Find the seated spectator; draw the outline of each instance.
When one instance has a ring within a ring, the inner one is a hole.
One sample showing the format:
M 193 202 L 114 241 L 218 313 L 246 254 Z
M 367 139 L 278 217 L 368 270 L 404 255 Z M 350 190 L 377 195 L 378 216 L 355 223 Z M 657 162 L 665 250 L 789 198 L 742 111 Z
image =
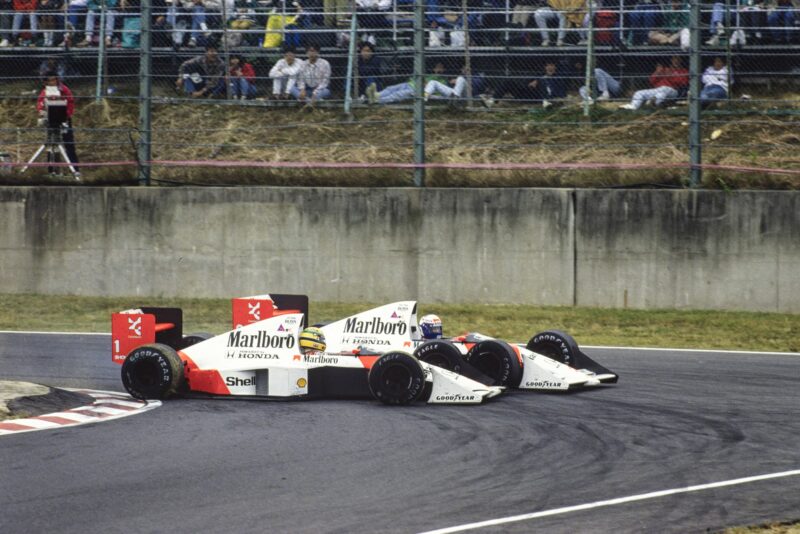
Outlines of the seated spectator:
M 194 98 L 212 97 L 224 94 L 226 90 L 224 77 L 225 69 L 225 64 L 218 56 L 216 47 L 207 44 L 205 54 L 188 60 L 181 64 L 176 85 L 178 89 L 183 88 L 186 94 Z
M 652 88 L 636 91 L 630 103 L 620 106 L 621 109 L 633 110 L 637 110 L 646 102 L 659 106 L 668 99 L 673 99 L 678 97 L 680 93 L 688 87 L 689 79 L 689 71 L 682 67 L 682 59 L 678 56 L 671 57 L 671 65 L 666 67 L 660 63 L 656 64 L 656 69 L 650 77 L 650 84 Z
M 593 81 L 596 88 L 597 96 L 597 101 L 609 101 L 612 97 L 617 98 L 621 93 L 621 83 L 615 79 L 607 72 L 600 68 L 595 68 Z M 579 90 L 579 94 L 583 100 L 587 100 L 591 103 L 593 98 L 589 91 L 587 86 L 583 85 Z
M 468 85 L 466 67 L 464 67 L 460 76 L 449 80 L 449 86 L 433 78 L 427 82 L 424 89 L 424 97 L 425 101 L 438 96 L 446 98 L 463 98 L 467 97 L 467 90 Z M 472 95 L 476 96 L 482 93 L 485 88 L 485 76 L 481 73 L 471 76 L 472 88 Z
M 515 99 L 530 101 L 540 101 L 545 108 L 552 106 L 554 100 L 566 99 L 567 93 L 567 79 L 560 74 L 554 61 L 549 61 L 545 64 L 543 76 L 526 82 L 518 79 L 506 79 L 493 89 L 494 97 L 503 98 L 509 93 Z
M 11 35 L 10 31 L 12 27 L 13 12 L 13 0 L 0 0 L 0 48 L 12 46 L 13 38 Z
M 86 17 L 84 40 L 74 46 L 81 47 L 91 46 L 93 42 L 95 23 L 99 16 L 101 7 L 97 4 L 92 2 L 87 5 L 88 9 Z M 105 46 L 111 46 L 114 32 L 116 12 L 117 0 L 106 0 L 105 31 Z
M 536 10 L 547 6 L 546 0 L 516 0 L 511 20 L 511 26 L 517 28 L 523 28 L 528 26 L 529 19 L 533 16 Z
M 62 14 L 63 10 L 63 0 L 39 0 L 39 6 L 38 10 L 39 14 L 39 26 L 43 31 L 43 46 L 48 47 L 54 46 L 55 40 L 55 32 L 63 27 L 64 23 Z
M 387 87 L 381 91 L 378 91 L 375 84 L 368 86 L 367 91 L 368 103 L 389 104 L 399 102 L 413 98 L 415 94 L 415 82 L 412 77 L 409 81 Z M 425 84 L 427 85 L 432 81 L 436 81 L 442 83 L 446 81 L 442 76 L 444 72 L 444 63 L 437 62 L 433 70 L 433 75 L 425 77 Z
M 653 0 L 638 0 L 634 9 L 625 14 L 631 31 L 629 41 L 631 45 L 636 46 L 648 44 L 648 36 L 650 32 L 658 29 L 661 22 L 661 9 L 658 3 Z
M 46 83 L 49 75 L 55 74 L 58 78 L 60 82 L 64 82 L 67 75 L 67 68 L 65 62 L 62 60 L 57 60 L 54 58 L 50 57 L 41 62 L 38 71 L 39 77 L 43 83 Z
M 447 46 L 458 47 L 464 47 L 467 38 L 466 31 L 467 26 L 474 29 L 478 24 L 478 14 L 467 15 L 467 21 L 464 20 L 461 0 L 428 0 L 426 13 L 430 28 L 428 46 L 433 47 Z
M 230 56 L 229 76 L 230 94 L 234 100 L 244 100 L 256 98 L 257 90 L 255 83 L 256 76 L 253 66 L 238 55 Z
M 661 16 L 663 21 L 663 27 L 651 30 L 648 34 L 648 40 L 650 44 L 659 45 L 672 45 L 679 43 L 683 50 L 689 50 L 689 4 L 684 0 L 674 0 L 662 6 L 662 12 Z
M 722 57 L 716 57 L 713 64 L 706 69 L 702 76 L 703 89 L 700 94 L 700 101 L 701 105 L 706 106 L 716 101 L 728 99 L 729 84 L 732 84 L 732 77 Z
M 38 26 L 38 21 L 36 13 L 37 5 L 37 0 L 13 0 L 14 16 L 12 26 L 12 41 L 18 45 L 23 46 L 35 46 L 35 40 L 37 36 Z M 30 31 L 33 35 L 33 40 L 27 41 L 23 40 L 20 36 L 23 20 L 27 15 Z
M 273 81 L 273 88 L 272 93 L 274 98 L 279 99 L 286 99 L 291 95 L 292 91 L 297 83 L 297 79 L 303 66 L 303 61 L 296 58 L 295 50 L 288 46 L 285 50 L 283 58 L 277 61 L 270 71 L 269 76 Z
M 292 90 L 291 93 L 295 98 L 312 106 L 319 100 L 323 100 L 330 97 L 330 88 L 331 68 L 328 61 L 319 57 L 319 47 L 314 44 L 309 44 L 306 49 L 308 58 L 303 64 L 298 77 L 297 84 Z
M 359 94 L 366 94 L 366 88 L 374 84 L 378 91 L 384 87 L 384 79 L 387 75 L 389 70 L 383 58 L 375 54 L 375 46 L 367 42 L 359 44 L 358 68 L 359 80 Z
M 792 31 L 798 32 L 794 27 L 796 18 L 795 7 L 792 0 L 777 0 L 774 6 L 768 11 L 767 20 L 773 42 L 778 43 L 784 43 L 788 44 L 792 42 Z

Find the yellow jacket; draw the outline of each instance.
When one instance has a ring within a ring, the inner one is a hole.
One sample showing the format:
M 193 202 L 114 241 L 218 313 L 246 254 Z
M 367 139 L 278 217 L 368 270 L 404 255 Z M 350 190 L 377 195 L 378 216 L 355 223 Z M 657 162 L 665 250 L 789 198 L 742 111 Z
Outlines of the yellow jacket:
M 265 35 L 263 43 L 263 48 L 276 48 L 280 47 L 283 41 L 283 28 L 288 25 L 294 23 L 298 17 L 297 15 L 292 16 L 276 14 L 272 14 L 268 18 L 265 30 Z
M 567 19 L 573 26 L 581 27 L 586 11 L 586 0 L 548 0 L 548 4 L 555 10 L 564 12 Z

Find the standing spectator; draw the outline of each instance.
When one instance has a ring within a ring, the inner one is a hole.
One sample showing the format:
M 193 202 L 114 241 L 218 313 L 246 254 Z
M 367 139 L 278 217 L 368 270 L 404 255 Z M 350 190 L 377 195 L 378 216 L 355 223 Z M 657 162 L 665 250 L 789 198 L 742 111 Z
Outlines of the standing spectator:
M 0 48 L 12 46 L 13 38 L 10 33 L 12 26 L 13 12 L 13 0 L 0 0 Z
M 313 106 L 319 100 L 323 100 L 330 97 L 330 88 L 331 68 L 328 61 L 319 57 L 319 47 L 315 44 L 308 44 L 307 49 L 308 59 L 304 62 L 298 77 L 297 86 L 291 90 L 292 96 Z
M 88 8 L 86 20 L 84 40 L 74 46 L 81 47 L 91 46 L 93 42 L 94 31 L 96 19 L 99 19 L 99 13 L 102 6 L 92 3 Z M 115 25 L 117 0 L 106 0 L 105 37 L 105 46 L 111 46 Z
M 366 94 L 366 88 L 374 84 L 379 92 L 384 86 L 384 79 L 388 72 L 388 68 L 383 58 L 375 54 L 375 47 L 370 43 L 363 42 L 359 45 L 358 72 L 359 76 L 359 94 Z
M 617 98 L 621 93 L 621 85 L 619 81 L 615 79 L 607 72 L 600 68 L 594 68 L 594 80 L 597 92 L 600 96 L 596 97 L 598 101 L 609 101 L 612 97 Z M 591 103 L 593 99 L 586 85 L 579 88 L 579 93 L 583 100 L 587 100 Z
M 725 63 L 725 60 L 721 57 L 716 57 L 713 64 L 706 69 L 702 76 L 703 89 L 700 94 L 700 101 L 701 105 L 705 106 L 716 101 L 728 99 L 729 86 L 732 82 L 732 78 Z
M 620 106 L 621 109 L 633 110 L 637 110 L 646 102 L 651 102 L 658 106 L 668 99 L 673 99 L 678 97 L 680 93 L 688 87 L 689 79 L 689 71 L 682 67 L 682 62 L 680 56 L 672 56 L 670 67 L 666 67 L 659 63 L 656 65 L 656 69 L 650 77 L 651 89 L 640 90 L 635 92 L 630 103 Z
M 303 67 L 303 61 L 296 59 L 295 49 L 287 47 L 284 53 L 284 58 L 277 61 L 270 71 L 269 76 L 273 81 L 273 96 L 277 99 L 287 99 L 291 93 L 297 82 L 298 75 Z
M 180 66 L 176 86 L 180 91 L 181 87 L 191 98 L 198 98 L 216 96 L 225 93 L 225 64 L 219 57 L 215 46 L 207 45 L 205 54 L 186 61 Z
M 62 45 L 70 47 L 73 41 L 74 35 L 78 28 L 85 28 L 85 19 L 88 8 L 88 0 L 68 0 L 67 9 L 67 32 L 65 35 Z
M 62 125 L 61 133 L 62 139 L 66 153 L 76 172 L 75 177 L 79 179 L 80 175 L 78 164 L 78 157 L 76 152 L 75 143 L 74 132 L 71 120 L 74 112 L 74 98 L 70 89 L 59 80 L 59 75 L 55 72 L 49 72 L 46 76 L 45 86 L 56 87 L 57 87 L 61 96 L 56 98 L 66 100 L 66 108 L 67 122 Z M 37 104 L 37 111 L 39 115 L 39 125 L 43 126 L 47 124 L 45 101 L 47 99 L 45 87 L 41 91 L 38 97 Z
M 553 6 L 556 0 L 548 0 L 547 5 L 537 8 L 534 14 L 534 18 L 537 25 L 540 30 L 541 40 L 541 46 L 550 46 L 551 42 L 548 30 L 548 24 L 552 22 L 557 22 L 558 28 L 556 46 L 563 46 L 566 33 L 567 20 L 566 15 L 563 11 L 555 9 Z
M 36 34 L 38 30 L 38 22 L 36 13 L 37 5 L 37 0 L 13 0 L 13 5 L 15 13 L 13 18 L 12 31 L 12 41 L 21 46 L 28 45 L 35 46 Z M 33 40 L 29 42 L 24 42 L 20 36 L 20 32 L 26 13 L 28 18 L 30 30 L 33 35 Z
M 255 83 L 255 71 L 252 65 L 239 56 L 233 55 L 230 59 L 230 66 L 229 75 L 231 94 L 234 100 L 243 100 L 256 98 L 257 90 Z
M 767 18 L 767 22 L 770 29 L 772 40 L 776 43 L 791 43 L 792 32 L 795 31 L 794 27 L 796 16 L 794 5 L 792 0 L 777 0 L 772 8 L 768 11 Z
M 39 0 L 39 26 L 43 31 L 43 46 L 48 47 L 53 47 L 55 40 L 55 31 L 63 27 L 63 0 Z

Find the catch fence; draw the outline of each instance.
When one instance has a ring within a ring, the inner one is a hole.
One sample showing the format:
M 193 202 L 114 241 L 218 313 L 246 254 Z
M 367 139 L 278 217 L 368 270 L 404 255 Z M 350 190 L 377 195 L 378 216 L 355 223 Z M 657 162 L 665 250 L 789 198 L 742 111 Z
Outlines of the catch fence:
M 305 0 L 302 4 L 267 1 L 182 2 L 106 0 L 85 7 L 40 3 L 34 12 L 4 11 L 0 24 L 0 90 L 5 115 L 0 120 L 0 156 L 3 181 L 20 183 L 72 181 L 69 169 L 46 160 L 54 138 L 37 122 L 36 101 L 52 72 L 75 94 L 73 125 L 82 181 L 92 183 L 146 183 L 344 185 L 630 185 L 637 184 L 792 187 L 800 185 L 798 114 L 800 75 L 800 10 L 791 3 L 763 4 L 743 0 L 709 3 L 645 0 L 430 0 L 424 4 L 394 0 Z

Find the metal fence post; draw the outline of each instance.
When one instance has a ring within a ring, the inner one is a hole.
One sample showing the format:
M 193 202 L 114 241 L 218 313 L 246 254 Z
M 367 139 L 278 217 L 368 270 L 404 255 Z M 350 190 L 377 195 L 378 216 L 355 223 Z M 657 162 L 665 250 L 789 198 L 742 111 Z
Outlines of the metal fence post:
M 425 163 L 425 135 L 424 98 L 425 44 L 425 4 L 424 0 L 416 0 L 414 6 L 414 69 L 413 76 L 415 87 L 413 114 L 413 129 L 414 161 L 415 166 L 414 173 L 414 186 L 422 187 L 425 183 L 425 169 L 421 165 Z
M 101 0 L 100 5 L 100 14 L 99 29 L 98 33 L 99 37 L 97 63 L 97 69 L 95 95 L 95 102 L 99 102 L 102 96 L 103 78 L 103 74 L 105 62 L 106 50 L 105 44 L 106 8 L 106 0 Z
M 139 87 L 139 118 L 138 171 L 139 185 L 150 185 L 151 138 L 151 94 L 152 90 L 151 67 L 151 0 L 141 0 L 140 58 L 139 73 L 140 82 Z
M 347 117 L 351 117 L 351 109 L 353 96 L 354 91 L 357 99 L 358 95 L 357 82 L 354 82 L 354 71 L 357 75 L 356 61 L 357 19 L 354 3 L 351 8 L 351 23 L 348 47 L 348 59 L 345 86 L 344 112 Z
M 690 81 L 688 98 L 689 104 L 689 133 L 690 169 L 690 187 L 698 187 L 702 181 L 702 144 L 700 119 L 701 111 L 700 100 L 701 44 L 701 3 L 696 1 L 691 3 L 690 18 Z
M 591 0 L 587 1 L 588 7 L 587 48 L 585 66 L 585 84 L 587 91 L 587 95 L 591 98 L 596 98 L 592 86 L 592 82 L 594 75 L 594 19 L 593 2 Z M 588 118 L 590 114 L 590 104 L 588 99 L 583 100 L 583 115 Z

